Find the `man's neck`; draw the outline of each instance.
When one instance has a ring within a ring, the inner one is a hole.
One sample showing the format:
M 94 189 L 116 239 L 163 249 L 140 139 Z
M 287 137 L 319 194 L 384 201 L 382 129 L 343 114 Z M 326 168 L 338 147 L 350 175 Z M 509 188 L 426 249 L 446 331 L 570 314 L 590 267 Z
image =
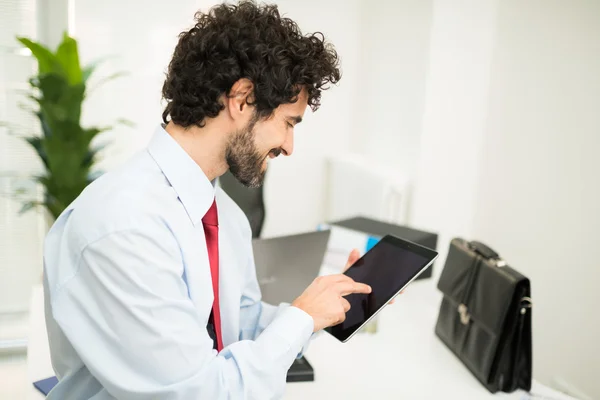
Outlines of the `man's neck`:
M 164 127 L 167 132 L 199 166 L 210 181 L 212 181 L 226 172 L 228 167 L 225 160 L 226 137 L 220 129 L 220 133 L 216 123 L 208 123 L 202 128 L 195 126 L 185 128 L 170 122 Z

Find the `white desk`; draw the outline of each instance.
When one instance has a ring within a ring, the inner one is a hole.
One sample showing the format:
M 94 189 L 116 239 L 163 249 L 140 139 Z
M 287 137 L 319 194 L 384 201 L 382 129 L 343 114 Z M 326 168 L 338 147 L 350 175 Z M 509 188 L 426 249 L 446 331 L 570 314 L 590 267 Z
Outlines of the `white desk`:
M 437 338 L 434 331 L 441 295 L 436 292 L 431 280 L 414 282 L 397 300 L 395 304 L 389 306 L 378 315 L 378 331 L 374 334 L 362 333 L 343 344 L 327 334 L 321 334 L 311 345 L 305 356 L 315 370 L 315 383 L 289 383 L 286 399 L 300 400 L 309 398 L 318 399 L 443 399 L 451 398 L 470 399 L 481 399 L 491 395 Z M 510 396 L 502 395 L 498 397 L 522 399 L 522 393 Z
M 378 330 L 376 334 L 361 333 L 344 345 L 325 333 L 320 334 L 310 345 L 306 357 L 315 370 L 315 382 L 289 383 L 285 400 L 326 399 L 362 400 L 409 399 L 481 399 L 490 398 L 523 400 L 530 398 L 525 392 L 491 395 L 434 335 L 434 328 L 441 296 L 435 288 L 432 280 L 414 282 L 408 290 L 397 300 L 396 304 L 389 306 L 379 314 Z M 40 286 L 34 292 L 32 302 L 28 364 L 29 381 L 46 378 L 54 374 L 50 363 L 43 311 L 43 294 Z M 554 393 L 550 394 L 540 385 L 535 382 L 533 393 L 547 393 L 546 399 L 559 400 L 572 398 Z M 28 400 L 38 400 L 44 397 L 31 386 Z

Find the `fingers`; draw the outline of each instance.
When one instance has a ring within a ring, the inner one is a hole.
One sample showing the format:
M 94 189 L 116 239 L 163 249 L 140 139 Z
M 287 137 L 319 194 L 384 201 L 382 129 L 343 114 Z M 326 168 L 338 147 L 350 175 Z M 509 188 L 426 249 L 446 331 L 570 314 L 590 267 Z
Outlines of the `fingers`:
M 366 294 L 371 293 L 372 290 L 370 286 L 359 282 L 355 282 L 352 278 L 342 274 L 336 274 L 338 275 L 333 275 L 318 277 L 319 283 L 323 285 L 327 286 L 336 291 L 342 296 L 354 293 L 362 293 Z
M 371 287 L 368 285 L 359 282 L 355 282 L 352 278 L 342 274 L 335 275 L 331 275 L 325 278 L 331 279 L 335 285 L 334 289 L 336 290 L 343 296 L 354 293 L 364 293 L 366 294 L 371 293 Z
M 360 257 L 360 253 L 358 249 L 353 249 L 350 254 L 348 258 L 348 260 L 343 270 L 343 272 L 344 272 L 357 261 Z
M 370 286 L 366 284 L 357 282 L 354 283 L 353 293 L 362 293 L 367 294 L 371 293 L 372 290 Z
M 350 310 L 351 306 L 349 302 L 345 298 L 341 297 L 340 299 L 343 307 L 344 308 L 344 312 L 348 312 Z
M 397 296 L 401 295 L 405 292 L 404 291 L 403 289 L 398 295 L 388 302 L 388 304 L 394 304 Z
M 353 283 L 354 281 L 353 279 L 346 275 L 342 274 L 338 274 L 334 275 L 331 275 L 329 276 L 331 280 L 335 283 Z
M 365 284 L 357 282 L 347 283 L 340 284 L 339 288 L 340 292 L 340 295 L 345 296 L 350 294 L 357 293 L 367 294 L 371 293 L 371 287 Z
M 341 297 L 339 299 L 343 309 L 343 312 L 340 312 L 337 317 L 335 324 L 339 324 L 343 322 L 346 318 L 346 313 L 350 310 L 351 306 L 349 302 L 345 299 L 345 298 Z

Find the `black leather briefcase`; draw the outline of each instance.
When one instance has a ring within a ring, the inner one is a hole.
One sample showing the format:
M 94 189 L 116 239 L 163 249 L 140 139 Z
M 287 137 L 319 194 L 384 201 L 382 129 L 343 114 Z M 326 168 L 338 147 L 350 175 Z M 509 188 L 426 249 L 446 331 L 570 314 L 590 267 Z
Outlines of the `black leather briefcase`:
M 517 389 L 530 390 L 532 377 L 532 347 L 531 308 L 532 304 L 529 279 L 510 267 L 490 248 L 479 242 L 469 242 L 458 238 L 452 240 L 446 262 L 437 287 L 444 295 L 435 330 L 436 334 L 455 354 L 480 382 L 492 393 L 499 391 L 511 392 Z

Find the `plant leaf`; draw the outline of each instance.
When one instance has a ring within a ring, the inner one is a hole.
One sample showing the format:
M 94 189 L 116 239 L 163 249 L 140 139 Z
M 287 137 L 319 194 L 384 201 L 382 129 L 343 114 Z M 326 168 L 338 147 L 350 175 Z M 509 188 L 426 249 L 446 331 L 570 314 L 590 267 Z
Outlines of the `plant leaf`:
M 59 124 L 67 121 L 79 124 L 81 110 L 81 105 L 83 101 L 85 86 L 81 83 L 70 86 L 64 77 L 54 74 L 46 74 L 39 77 L 39 86 L 42 96 L 39 100 L 41 110 L 52 132 L 57 133 Z
M 42 112 L 37 112 L 36 115 L 37 115 L 41 125 L 42 131 L 44 135 L 44 137 L 49 138 L 53 137 L 52 136 L 52 132 Z
M 135 123 L 129 120 L 122 118 L 118 119 L 117 119 L 116 123 L 119 124 L 124 125 L 131 128 L 135 128 Z
M 88 128 L 83 130 L 83 133 L 87 140 L 91 143 L 91 142 L 97 135 L 101 133 L 109 130 L 113 128 L 109 126 L 104 126 L 106 127 L 94 127 Z
M 101 176 L 104 172 L 100 170 L 95 170 L 97 171 L 90 172 L 88 176 L 88 182 L 90 183 Z
M 30 49 L 32 53 L 38 61 L 38 69 L 40 74 L 49 73 L 56 73 L 64 75 L 64 71 L 60 63 L 55 55 L 46 47 L 25 37 L 19 37 L 16 39 L 25 46 Z
M 43 145 L 43 139 L 39 137 L 34 136 L 32 137 L 28 137 L 24 139 L 36 150 L 36 151 L 47 169 L 49 169 L 50 168 L 47 155 L 45 149 Z
M 96 156 L 107 146 L 107 143 L 103 143 L 95 146 L 91 149 L 90 149 L 85 157 L 82 162 L 82 166 L 89 169 L 93 164 L 96 160 Z
M 70 37 L 65 33 L 63 37 L 63 40 L 57 49 L 56 56 L 66 74 L 66 78 L 70 85 L 74 85 L 82 82 L 82 73 L 78 53 L 78 49 L 76 40 Z
M 55 218 L 72 202 L 99 173 L 94 171 L 99 148 L 95 140 L 98 135 L 112 127 L 99 127 L 83 128 L 80 123 L 81 105 L 85 98 L 86 84 L 99 62 L 82 68 L 79 61 L 77 41 L 65 34 L 55 54 L 43 46 L 28 39 L 22 39 L 22 43 L 27 46 L 40 61 L 39 73 L 29 80 L 32 89 L 26 92 L 32 102 L 30 111 L 36 115 L 40 122 L 43 134 L 39 136 L 31 135 L 28 131 L 24 131 L 23 139 L 32 146 L 46 167 L 42 175 L 31 177 L 44 188 L 44 202 L 26 201 L 23 205 L 23 212 L 41 204 Z M 127 74 L 117 73 L 98 80 L 101 84 Z M 132 122 L 119 119 L 118 124 L 133 126 Z M 25 194 L 18 201 L 35 200 Z
M 21 196 L 27 194 L 28 190 L 22 187 L 21 188 L 17 188 L 14 192 L 14 195 L 17 196 Z
M 2 121 L 0 121 L 0 128 L 5 128 L 9 131 L 14 129 L 14 125 L 8 122 Z M 10 128 L 13 127 L 12 129 Z
M 39 98 L 34 98 L 39 102 L 46 101 L 54 103 L 59 102 L 61 98 L 68 89 L 69 84 L 65 76 L 53 73 L 48 73 L 44 74 L 39 74 L 36 78 L 36 86 L 41 92 Z
M 35 96 L 36 95 L 30 94 L 26 96 L 29 99 L 39 104 L 41 100 L 40 98 Z M 27 109 L 24 106 L 20 108 Z
M 117 79 L 117 78 L 129 75 L 129 73 L 127 72 L 117 72 L 101 79 L 89 90 L 88 89 L 88 93 L 91 93 L 101 86 L 107 83 L 112 80 Z
M 85 67 L 82 68 L 82 79 L 84 83 L 88 80 L 91 75 L 99 65 L 109 59 L 109 57 L 104 57 L 95 60 L 89 64 Z
M 6 129 L 6 134 L 10 136 L 18 137 L 22 137 L 21 136 L 18 132 L 24 130 L 24 128 L 22 127 L 18 127 L 17 125 L 3 121 L 0 121 L 0 128 L 2 128 Z
M 87 82 L 87 81 L 95 69 L 96 67 L 96 65 L 88 65 L 82 69 L 82 80 L 84 83 Z
M 56 220 L 68 204 L 63 203 L 51 194 L 47 193 L 45 202 L 43 204 L 54 218 Z
M 39 202 L 33 201 L 28 201 L 24 203 L 23 204 L 20 210 L 19 209 L 19 214 L 22 214 L 30 210 L 39 205 L 40 205 L 44 204 Z

